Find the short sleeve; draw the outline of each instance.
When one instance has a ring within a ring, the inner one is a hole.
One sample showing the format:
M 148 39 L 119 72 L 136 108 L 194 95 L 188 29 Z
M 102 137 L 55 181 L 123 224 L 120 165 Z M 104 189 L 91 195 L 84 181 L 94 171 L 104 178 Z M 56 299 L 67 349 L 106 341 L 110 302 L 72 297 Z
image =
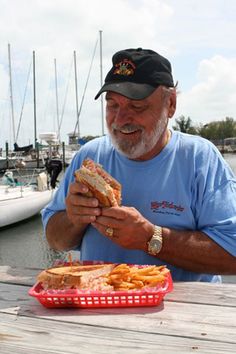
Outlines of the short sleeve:
M 198 224 L 198 228 L 205 233 L 217 243 L 227 251 L 234 256 L 236 256 L 236 180 L 230 180 L 221 185 L 203 201 L 199 217 Z

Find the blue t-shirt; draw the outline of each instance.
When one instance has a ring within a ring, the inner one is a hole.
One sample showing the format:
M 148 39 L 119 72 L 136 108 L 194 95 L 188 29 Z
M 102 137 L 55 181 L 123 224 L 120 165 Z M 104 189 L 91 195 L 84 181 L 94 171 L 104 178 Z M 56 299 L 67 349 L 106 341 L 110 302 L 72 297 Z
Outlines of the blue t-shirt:
M 128 159 L 114 149 L 108 136 L 95 139 L 84 145 L 78 152 L 67 169 L 53 200 L 42 212 L 43 222 L 45 228 L 49 218 L 57 211 L 65 210 L 65 198 L 67 194 L 69 185 L 74 179 L 74 171 L 79 168 L 84 158 L 90 158 L 99 163 L 114 177 L 122 184 L 122 205 L 135 207 L 142 215 L 154 224 L 179 230 L 199 230 L 203 232 L 232 255 L 236 256 L 236 180 L 230 168 L 213 144 L 201 137 L 184 134 L 173 130 L 171 139 L 162 152 L 150 160 L 141 162 Z M 120 247 L 102 235 L 90 225 L 86 231 L 79 249 L 81 260 L 100 260 L 108 262 L 143 264 L 163 264 L 163 261 L 140 250 L 131 250 Z M 165 262 L 172 274 L 173 280 L 194 281 L 221 281 L 218 275 L 200 274 L 181 269 Z

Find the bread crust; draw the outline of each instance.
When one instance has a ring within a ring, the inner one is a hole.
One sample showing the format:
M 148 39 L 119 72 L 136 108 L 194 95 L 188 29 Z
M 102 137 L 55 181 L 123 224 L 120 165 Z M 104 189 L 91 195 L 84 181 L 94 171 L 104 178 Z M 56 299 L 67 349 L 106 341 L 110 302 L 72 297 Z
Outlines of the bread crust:
M 106 275 L 110 273 L 115 266 L 115 264 L 99 264 L 95 265 L 82 265 L 62 266 L 50 268 L 43 271 L 37 276 L 37 281 L 41 282 L 43 287 L 45 290 L 50 289 L 58 290 L 59 289 L 72 289 L 70 288 L 85 289 L 90 288 L 93 280 Z
M 93 196 L 98 199 L 100 206 L 110 207 L 113 206 L 117 206 L 121 204 L 121 184 L 105 171 L 100 165 L 89 159 L 85 159 L 80 169 L 76 170 L 74 174 L 76 180 L 86 185 L 90 189 L 86 196 Z

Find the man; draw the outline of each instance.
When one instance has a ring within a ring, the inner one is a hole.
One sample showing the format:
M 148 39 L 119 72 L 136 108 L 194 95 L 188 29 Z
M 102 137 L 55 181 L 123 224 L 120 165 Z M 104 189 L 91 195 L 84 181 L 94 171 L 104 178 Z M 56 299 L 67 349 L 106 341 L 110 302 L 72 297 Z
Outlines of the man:
M 205 281 L 220 281 L 218 274 L 236 274 L 236 180 L 228 166 L 217 150 L 211 143 L 204 139 L 174 131 L 168 128 L 168 120 L 173 117 L 176 107 L 176 93 L 169 61 L 152 50 L 144 50 L 140 48 L 123 50 L 113 55 L 113 66 L 106 76 L 105 83 L 95 98 L 98 98 L 101 93 L 106 92 L 106 119 L 109 135 L 93 140 L 82 147 L 68 168 L 53 201 L 46 208 L 42 214 L 48 242 L 51 247 L 58 250 L 79 249 L 81 260 L 101 260 L 109 262 L 144 264 L 166 264 L 171 271 L 174 280 Z M 122 207 L 100 208 L 96 199 L 86 197 L 87 187 L 74 181 L 74 171 L 79 168 L 83 160 L 88 157 L 99 163 L 122 184 Z

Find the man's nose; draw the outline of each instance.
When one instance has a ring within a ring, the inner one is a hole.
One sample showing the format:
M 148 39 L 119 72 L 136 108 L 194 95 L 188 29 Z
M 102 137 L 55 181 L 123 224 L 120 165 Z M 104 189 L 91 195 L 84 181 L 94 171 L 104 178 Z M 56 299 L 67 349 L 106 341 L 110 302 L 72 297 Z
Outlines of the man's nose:
M 133 120 L 132 114 L 130 110 L 126 107 L 124 107 L 120 106 L 117 110 L 115 116 L 115 123 L 121 125 L 129 123 Z

